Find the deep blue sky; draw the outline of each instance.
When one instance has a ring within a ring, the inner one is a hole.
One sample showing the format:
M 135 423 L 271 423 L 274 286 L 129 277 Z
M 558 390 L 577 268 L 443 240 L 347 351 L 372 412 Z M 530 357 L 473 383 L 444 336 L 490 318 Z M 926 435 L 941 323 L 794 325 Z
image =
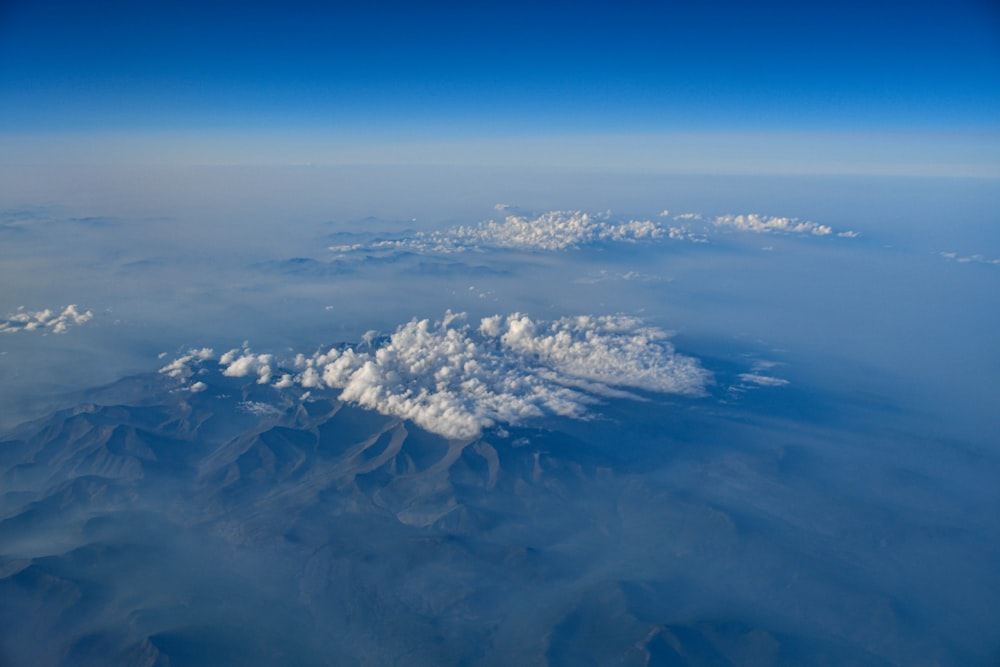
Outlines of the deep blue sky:
M 1000 8 L 995 0 L 798 2 L 572 3 L 367 3 L 257 2 L 0 0 L 0 164 L 119 162 L 240 164 L 421 163 L 432 160 L 454 163 L 663 168 L 715 172 L 782 172 L 1000 175 Z
M 992 0 L 832 2 L 536 3 L 370 3 L 355 6 L 290 0 L 282 3 L 5 0 L 0 11 L 0 131 L 33 131 L 319 127 L 481 135 L 534 132 L 654 132 L 696 130 L 979 129 L 1000 127 L 1000 10 Z

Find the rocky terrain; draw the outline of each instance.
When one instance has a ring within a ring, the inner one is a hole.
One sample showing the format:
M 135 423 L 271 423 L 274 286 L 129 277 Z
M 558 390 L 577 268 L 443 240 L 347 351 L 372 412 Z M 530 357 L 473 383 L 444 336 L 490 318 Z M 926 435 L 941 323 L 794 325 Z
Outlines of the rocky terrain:
M 608 417 L 589 421 L 553 420 L 526 428 L 497 428 L 474 440 L 448 440 L 400 420 L 319 396 L 290 395 L 212 370 L 210 392 L 183 391 L 163 375 L 137 376 L 89 393 L 74 407 L 19 427 L 0 443 L 0 665 L 587 665 L 688 665 L 897 664 L 919 653 L 947 662 L 955 657 L 947 643 L 920 633 L 929 620 L 902 610 L 906 591 L 879 580 L 882 564 L 864 563 L 868 548 L 844 544 L 838 530 L 888 531 L 876 518 L 859 519 L 849 505 L 829 512 L 829 526 L 801 520 L 818 508 L 785 504 L 799 475 L 815 478 L 824 463 L 805 446 L 754 438 L 747 424 L 739 450 L 721 444 L 733 420 L 677 402 L 654 405 L 656 420 L 631 419 L 627 411 L 652 408 L 630 401 L 608 405 Z

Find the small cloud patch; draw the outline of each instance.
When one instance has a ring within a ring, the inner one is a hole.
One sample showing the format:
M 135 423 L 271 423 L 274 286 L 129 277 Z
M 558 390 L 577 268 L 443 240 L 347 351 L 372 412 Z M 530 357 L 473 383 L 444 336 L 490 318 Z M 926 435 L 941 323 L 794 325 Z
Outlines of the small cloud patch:
M 66 333 L 70 327 L 84 324 L 93 318 L 93 313 L 89 310 L 81 312 L 75 304 L 70 304 L 60 311 L 58 310 L 46 309 L 38 311 L 27 311 L 22 308 L 12 314 L 8 314 L 4 320 L 0 322 L 0 333 L 16 333 L 24 331 L 39 331 L 60 334 Z

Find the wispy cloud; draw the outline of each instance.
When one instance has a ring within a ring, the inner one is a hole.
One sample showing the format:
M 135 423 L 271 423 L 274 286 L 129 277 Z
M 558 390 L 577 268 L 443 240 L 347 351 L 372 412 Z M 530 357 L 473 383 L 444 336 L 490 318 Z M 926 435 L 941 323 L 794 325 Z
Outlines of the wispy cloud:
M 614 272 L 606 270 L 600 270 L 574 280 L 575 283 L 582 284 L 594 284 L 611 281 L 631 281 L 645 283 L 661 282 L 670 280 L 658 276 L 645 274 L 635 271 Z
M 738 376 L 742 382 L 763 387 L 776 387 L 788 385 L 789 381 L 784 379 L 757 373 L 743 373 Z
M 254 354 L 248 346 L 225 353 L 219 360 L 223 375 L 234 377 L 258 376 L 257 383 L 271 383 L 275 388 L 338 389 L 338 398 L 384 414 L 410 420 L 427 430 L 454 439 L 471 439 L 499 423 L 518 424 L 530 418 L 552 415 L 585 418 L 588 408 L 604 397 L 640 399 L 632 390 L 701 396 L 712 377 L 696 359 L 676 353 L 665 332 L 626 316 L 583 316 L 540 322 L 520 313 L 491 316 L 471 325 L 464 315 L 448 312 L 441 321 L 413 320 L 400 326 L 386 339 L 356 346 L 339 346 L 307 356 L 299 353 L 286 369 L 279 366 L 271 355 Z M 205 359 L 205 350 L 193 350 L 160 371 L 184 381 L 192 376 L 192 367 Z
M 281 409 L 267 403 L 255 401 L 243 401 L 237 405 L 242 411 L 259 416 L 275 416 L 281 414 Z
M 980 254 L 976 254 L 965 256 L 960 255 L 956 252 L 941 252 L 940 255 L 946 259 L 958 263 L 968 264 L 971 263 L 977 264 L 1000 265 L 1000 259 L 996 258 L 989 258 Z
M 679 214 L 673 216 L 673 220 L 699 221 L 703 220 L 702 214 L 698 213 L 687 212 Z M 669 214 L 669 211 L 665 211 L 660 215 Z
M 80 312 L 75 304 L 70 304 L 61 311 L 49 309 L 37 311 L 27 311 L 22 308 L 15 313 L 7 315 L 6 319 L 0 323 L 0 333 L 15 333 L 23 331 L 44 331 L 59 334 L 66 333 L 71 326 L 84 324 L 93 318 L 93 313 L 89 310 Z

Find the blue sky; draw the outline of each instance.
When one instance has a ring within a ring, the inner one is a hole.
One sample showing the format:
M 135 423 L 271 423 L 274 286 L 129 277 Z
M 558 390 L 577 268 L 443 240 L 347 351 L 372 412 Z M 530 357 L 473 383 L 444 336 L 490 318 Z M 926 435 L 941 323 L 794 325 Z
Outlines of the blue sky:
M 1000 9 L 990 0 L 935 2 L 748 3 L 725 1 L 698 3 L 366 3 L 363 7 L 329 3 L 158 2 L 7 0 L 0 10 L 0 128 L 4 136 L 110 132 L 265 133 L 296 131 L 381 140 L 458 140 L 532 136 L 696 133 L 853 132 L 940 132 L 963 134 L 969 147 L 1000 128 Z

